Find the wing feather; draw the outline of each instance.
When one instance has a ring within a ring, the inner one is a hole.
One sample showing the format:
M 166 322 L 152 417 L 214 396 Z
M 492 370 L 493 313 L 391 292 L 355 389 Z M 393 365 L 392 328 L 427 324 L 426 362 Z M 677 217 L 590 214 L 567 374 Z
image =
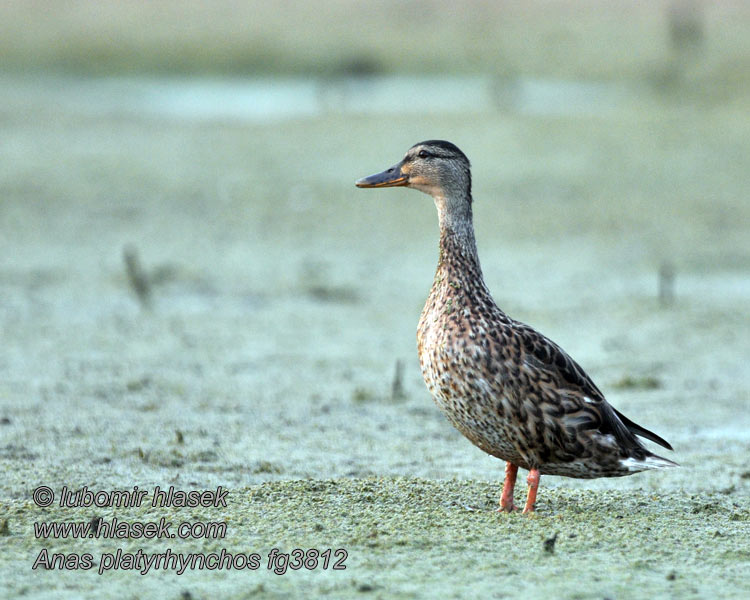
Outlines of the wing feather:
M 559 346 L 529 326 L 516 322 L 513 327 L 520 339 L 521 345 L 526 354 L 525 359 L 531 366 L 546 371 L 560 389 L 564 389 L 566 398 L 576 398 L 578 406 L 586 412 L 589 417 L 588 421 L 577 416 L 577 421 L 581 427 L 588 429 L 597 429 L 604 434 L 612 434 L 626 448 L 635 450 L 644 448 L 635 435 L 643 437 L 671 450 L 672 448 L 664 439 L 630 420 L 608 403 L 603 394 L 579 364 L 574 360 Z

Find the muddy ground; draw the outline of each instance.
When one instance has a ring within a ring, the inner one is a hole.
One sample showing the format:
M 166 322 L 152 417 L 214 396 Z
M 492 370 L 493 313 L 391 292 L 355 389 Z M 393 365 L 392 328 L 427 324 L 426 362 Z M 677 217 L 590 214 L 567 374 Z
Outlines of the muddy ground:
M 616 111 L 590 116 L 534 116 L 500 111 L 422 115 L 325 113 L 264 123 L 224 120 L 196 121 L 60 108 L 53 90 L 72 83 L 4 77 L 0 92 L 0 469 L 0 597 L 198 598 L 311 597 L 738 598 L 750 593 L 750 368 L 750 201 L 750 124 L 744 98 L 666 97 L 653 90 L 635 95 Z M 457 143 L 473 161 L 476 228 L 485 277 L 500 307 L 555 339 L 584 366 L 617 409 L 671 441 L 679 469 L 590 482 L 544 476 L 535 517 L 495 513 L 504 466 L 467 443 L 439 414 L 420 379 L 414 331 L 437 259 L 437 220 L 430 198 L 409 190 L 356 190 L 352 181 L 393 164 L 412 143 L 440 137 Z M 34 522 L 89 521 L 95 517 L 125 521 L 227 522 L 224 539 L 37 539 Z M 104 553 L 164 551 L 259 553 L 259 570 L 155 569 L 144 575 L 122 568 L 97 574 Z M 53 489 L 149 490 L 141 508 L 35 506 L 31 492 L 43 484 Z M 345 570 L 267 570 L 270 549 L 346 549 Z M 156 485 L 184 490 L 229 490 L 227 507 L 149 508 Z M 51 553 L 92 554 L 91 570 L 31 569 L 44 547 Z M 123 258 L 129 252 L 145 290 L 140 300 Z M 674 273 L 659 299 L 659 271 Z M 397 362 L 402 365 L 401 392 L 392 391 Z

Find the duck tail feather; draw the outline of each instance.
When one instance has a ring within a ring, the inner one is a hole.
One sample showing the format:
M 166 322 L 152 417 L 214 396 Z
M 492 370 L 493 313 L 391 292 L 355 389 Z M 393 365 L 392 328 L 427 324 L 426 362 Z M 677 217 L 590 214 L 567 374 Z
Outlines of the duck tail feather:
M 673 450 L 672 446 L 665 440 L 656 434 L 635 423 L 618 411 L 614 409 L 618 417 L 622 422 L 632 433 L 649 440 L 669 450 Z

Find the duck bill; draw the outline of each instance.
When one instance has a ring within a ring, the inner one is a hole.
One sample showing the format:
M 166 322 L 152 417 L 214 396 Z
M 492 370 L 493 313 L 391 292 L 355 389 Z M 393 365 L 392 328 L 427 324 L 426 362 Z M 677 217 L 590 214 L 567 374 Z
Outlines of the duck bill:
M 402 163 L 398 164 L 382 172 L 357 180 L 354 184 L 360 188 L 374 188 L 387 187 L 406 186 L 408 183 L 408 179 L 401 169 Z

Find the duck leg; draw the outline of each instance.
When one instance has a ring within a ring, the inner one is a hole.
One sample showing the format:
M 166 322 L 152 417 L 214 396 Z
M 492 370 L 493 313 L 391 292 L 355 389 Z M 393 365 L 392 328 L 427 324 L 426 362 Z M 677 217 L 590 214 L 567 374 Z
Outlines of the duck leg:
M 530 469 L 527 479 L 528 487 L 528 492 L 526 504 L 523 513 L 530 513 L 535 511 L 536 497 L 540 479 L 540 474 L 538 469 Z
M 500 508 L 499 511 L 510 512 L 518 509 L 513 503 L 513 496 L 518 468 L 518 466 L 506 461 L 505 474 L 505 478 L 501 498 Z

